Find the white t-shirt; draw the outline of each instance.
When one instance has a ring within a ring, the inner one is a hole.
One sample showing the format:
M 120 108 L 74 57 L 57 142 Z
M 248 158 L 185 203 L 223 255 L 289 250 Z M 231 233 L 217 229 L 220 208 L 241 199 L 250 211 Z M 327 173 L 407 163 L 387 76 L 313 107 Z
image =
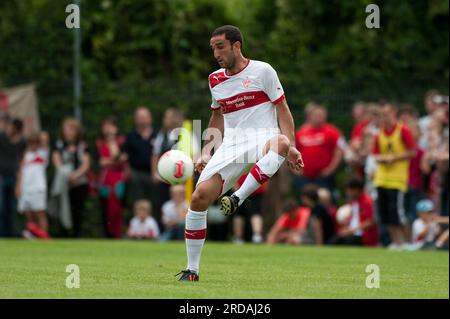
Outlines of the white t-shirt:
M 130 222 L 130 231 L 132 232 L 138 236 L 142 236 L 146 235 L 151 234 L 151 237 L 156 238 L 159 236 L 159 228 L 157 223 L 153 217 L 147 217 L 142 223 L 138 217 L 133 217 Z
M 22 192 L 26 193 L 31 192 L 46 192 L 47 188 L 46 169 L 48 162 L 49 153 L 47 149 L 39 149 L 35 151 L 26 151 L 24 155 L 23 161 L 21 181 Z
M 276 72 L 268 63 L 249 59 L 246 67 L 238 73 L 233 75 L 228 75 L 226 70 L 222 68 L 209 75 L 209 85 L 212 97 L 211 109 L 215 109 L 222 108 L 224 119 L 224 142 L 228 140 L 231 141 L 236 139 L 243 140 L 247 137 L 253 138 L 256 135 L 266 135 L 275 132 L 279 132 L 277 120 L 276 104 L 284 99 L 284 91 Z
M 426 226 L 425 222 L 420 218 L 418 218 L 413 222 L 412 229 L 412 243 L 415 244 L 422 244 L 428 242 L 433 242 L 433 241 L 436 237 L 439 231 L 439 227 L 438 224 L 433 222 L 429 224 L 428 232 L 421 238 L 419 238 L 419 236 L 424 230 Z
M 176 221 L 180 221 L 180 217 L 178 215 L 178 211 L 177 213 L 175 202 L 171 200 L 169 200 L 163 204 L 162 209 L 161 207 L 162 213 L 162 219 L 163 223 L 173 222 Z M 187 210 L 188 206 L 187 202 L 183 202 L 183 207 L 186 211 Z

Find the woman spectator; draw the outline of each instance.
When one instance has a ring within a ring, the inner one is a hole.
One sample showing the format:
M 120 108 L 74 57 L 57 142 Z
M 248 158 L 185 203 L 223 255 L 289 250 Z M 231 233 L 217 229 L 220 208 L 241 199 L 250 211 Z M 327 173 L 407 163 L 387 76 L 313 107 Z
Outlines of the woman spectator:
M 72 229 L 72 237 L 80 237 L 82 233 L 82 227 L 85 204 L 88 193 L 88 179 L 87 174 L 90 168 L 90 156 L 88 152 L 87 144 L 83 141 L 81 125 L 75 118 L 66 118 L 61 125 L 60 136 L 56 143 L 55 149 L 52 153 L 52 162 L 57 171 L 52 189 L 52 196 L 60 195 L 61 188 L 66 189 L 65 185 L 67 183 L 70 212 L 63 212 L 58 209 L 55 213 L 59 215 L 64 227 L 63 235 L 68 235 L 67 229 Z
M 117 122 L 112 116 L 103 121 L 101 129 L 101 137 L 96 142 L 96 149 L 98 156 L 99 165 L 101 169 L 98 182 L 100 199 L 102 208 L 105 236 L 109 238 L 122 238 L 123 216 L 123 203 L 125 191 L 125 182 L 126 178 L 125 171 L 125 157 L 121 151 L 122 144 L 124 143 L 124 137 L 119 134 Z

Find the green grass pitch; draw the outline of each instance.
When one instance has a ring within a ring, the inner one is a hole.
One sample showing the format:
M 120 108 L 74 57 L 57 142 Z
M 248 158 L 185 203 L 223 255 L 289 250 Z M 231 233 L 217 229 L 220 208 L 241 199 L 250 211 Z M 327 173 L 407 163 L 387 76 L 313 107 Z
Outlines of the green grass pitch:
M 449 298 L 449 252 L 424 251 L 418 252 L 394 252 L 379 248 L 372 249 L 302 246 L 304 247 L 241 245 L 207 242 L 203 252 L 200 279 L 198 283 L 178 283 L 174 275 L 185 266 L 185 248 L 183 242 L 160 243 L 131 241 L 82 240 L 54 240 L 50 241 L 0 240 L 0 298 L 207 298 Z M 370 264 L 377 264 L 380 270 L 380 288 L 366 289 L 366 266 Z M 67 264 L 78 264 L 80 271 L 80 288 L 70 289 L 66 287 Z

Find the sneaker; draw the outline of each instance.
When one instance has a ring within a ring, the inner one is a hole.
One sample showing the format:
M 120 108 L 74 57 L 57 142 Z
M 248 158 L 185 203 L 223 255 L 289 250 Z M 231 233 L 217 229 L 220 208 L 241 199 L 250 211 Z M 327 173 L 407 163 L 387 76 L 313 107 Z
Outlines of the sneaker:
M 236 195 L 232 194 L 231 196 L 223 196 L 220 202 L 221 206 L 221 210 L 224 215 L 229 216 L 235 213 L 239 205 L 240 200 Z
M 240 238 L 234 238 L 233 240 L 233 244 L 240 245 L 244 244 L 244 240 Z
M 31 233 L 31 232 L 27 230 L 23 230 L 22 233 L 23 238 L 30 240 L 33 240 L 37 238 Z
M 252 237 L 252 242 L 256 244 L 259 244 L 263 242 L 263 237 L 259 234 L 254 234 Z
M 178 281 L 185 282 L 198 281 L 199 279 L 199 275 L 193 271 L 192 271 L 188 269 L 187 270 L 183 270 L 174 276 L 176 276 L 181 275 Z

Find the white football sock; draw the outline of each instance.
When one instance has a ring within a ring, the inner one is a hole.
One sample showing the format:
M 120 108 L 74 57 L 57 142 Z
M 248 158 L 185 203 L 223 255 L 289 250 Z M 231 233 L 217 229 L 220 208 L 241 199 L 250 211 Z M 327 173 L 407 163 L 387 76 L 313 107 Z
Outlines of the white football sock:
M 190 208 L 186 216 L 185 235 L 186 246 L 187 256 L 187 269 L 199 273 L 199 266 L 202 249 L 205 241 L 206 235 L 206 229 L 207 211 L 200 212 L 192 211 Z
M 277 153 L 269 149 L 269 152 L 260 159 L 251 169 L 244 182 L 238 190 L 234 194 L 240 199 L 239 206 L 249 196 L 263 184 L 271 177 L 275 174 L 284 162 L 285 158 Z

